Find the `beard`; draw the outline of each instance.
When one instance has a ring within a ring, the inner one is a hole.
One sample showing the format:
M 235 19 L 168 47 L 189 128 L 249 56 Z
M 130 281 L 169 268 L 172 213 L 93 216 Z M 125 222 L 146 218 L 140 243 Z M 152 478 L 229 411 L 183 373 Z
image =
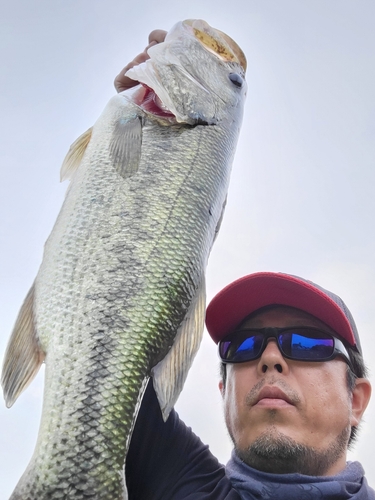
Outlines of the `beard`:
M 326 474 L 327 472 L 342 456 L 346 452 L 350 430 L 346 427 L 337 438 L 335 442 L 330 444 L 326 449 L 318 449 L 301 444 L 282 434 L 273 427 L 270 431 L 261 435 L 245 450 L 240 450 L 235 445 L 235 450 L 237 455 L 243 462 L 251 467 L 260 471 L 277 474 L 298 473 L 313 476 L 321 476 Z

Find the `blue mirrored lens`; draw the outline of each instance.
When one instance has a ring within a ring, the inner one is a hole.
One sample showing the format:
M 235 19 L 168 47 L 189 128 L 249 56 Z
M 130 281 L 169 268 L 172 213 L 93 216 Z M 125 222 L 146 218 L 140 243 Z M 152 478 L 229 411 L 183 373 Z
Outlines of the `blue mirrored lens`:
M 333 354 L 334 346 L 334 340 L 329 338 L 312 338 L 301 335 L 300 334 L 287 332 L 279 335 L 279 343 L 282 351 L 288 356 L 294 359 L 307 360 L 323 360 L 328 358 Z
M 249 361 L 258 357 L 262 346 L 264 337 L 261 335 L 255 335 L 247 338 L 242 341 L 225 341 L 220 344 L 220 354 L 221 358 L 225 360 L 229 360 L 234 362 L 241 361 Z
M 255 337 L 250 337 L 246 339 L 237 347 L 236 351 L 236 355 L 241 356 L 241 354 L 246 354 L 251 357 L 254 351 L 255 345 Z

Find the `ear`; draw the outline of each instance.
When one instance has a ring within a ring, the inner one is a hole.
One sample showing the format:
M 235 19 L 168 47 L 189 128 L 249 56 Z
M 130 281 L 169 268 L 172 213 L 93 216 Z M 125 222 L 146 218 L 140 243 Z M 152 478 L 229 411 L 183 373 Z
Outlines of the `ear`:
M 371 395 L 371 386 L 370 381 L 364 378 L 360 378 L 356 380 L 356 385 L 353 391 L 352 398 L 352 409 L 351 426 L 358 426 L 361 420 L 363 414 L 369 402 Z
M 225 386 L 223 380 L 220 380 L 218 386 L 222 397 L 224 398 L 225 392 Z

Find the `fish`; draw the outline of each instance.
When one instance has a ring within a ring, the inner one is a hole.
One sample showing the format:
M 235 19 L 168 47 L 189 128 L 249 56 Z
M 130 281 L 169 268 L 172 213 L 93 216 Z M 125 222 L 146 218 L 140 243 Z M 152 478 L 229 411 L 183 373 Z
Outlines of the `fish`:
M 45 244 L 41 266 L 20 310 L 5 353 L 1 379 L 6 406 L 11 407 L 45 362 L 45 377 L 42 415 L 35 451 L 10 500 L 47 500 L 62 499 L 127 500 L 124 466 L 132 431 L 146 385 L 151 376 L 163 416 L 166 420 L 179 395 L 202 337 L 205 311 L 205 271 L 210 251 L 220 226 L 226 201 L 231 167 L 240 130 L 247 87 L 245 77 L 246 59 L 241 49 L 230 37 L 202 20 L 186 20 L 176 24 L 167 34 L 165 41 L 148 49 L 149 60 L 127 71 L 127 76 L 139 82 L 135 87 L 112 97 L 95 124 L 73 143 L 61 167 L 61 180 L 70 179 L 64 202 L 53 229 Z

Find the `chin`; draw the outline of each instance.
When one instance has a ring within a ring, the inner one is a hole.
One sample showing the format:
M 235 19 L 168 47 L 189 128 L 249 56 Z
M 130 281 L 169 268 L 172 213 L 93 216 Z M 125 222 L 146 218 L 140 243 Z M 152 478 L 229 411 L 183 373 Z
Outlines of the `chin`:
M 315 448 L 298 442 L 294 439 L 280 432 L 276 427 L 272 428 L 261 434 L 246 448 L 235 446 L 236 453 L 241 460 L 252 468 L 265 472 L 280 474 L 295 473 L 316 476 L 322 476 L 330 474 L 332 470 L 337 469 L 337 464 L 341 463 L 345 464 L 348 436 L 347 428 L 338 436 L 336 440 L 325 448 Z

